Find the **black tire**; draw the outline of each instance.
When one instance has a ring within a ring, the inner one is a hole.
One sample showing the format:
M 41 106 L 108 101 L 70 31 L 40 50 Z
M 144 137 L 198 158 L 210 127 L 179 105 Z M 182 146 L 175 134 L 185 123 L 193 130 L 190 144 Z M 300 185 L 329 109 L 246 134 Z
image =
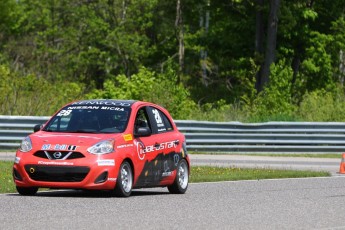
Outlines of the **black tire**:
M 114 195 L 118 197 L 128 197 L 131 195 L 133 184 L 133 173 L 131 165 L 128 161 L 124 161 L 121 165 L 119 171 L 115 188 L 114 189 Z
M 177 167 L 176 176 L 173 184 L 169 186 L 168 187 L 169 192 L 175 194 L 184 194 L 186 191 L 188 187 L 189 179 L 189 170 L 187 162 L 185 159 L 183 159 L 178 163 Z
M 17 186 L 16 188 L 19 194 L 21 195 L 28 196 L 32 196 L 36 194 L 38 190 L 38 188 L 36 187 L 19 187 Z

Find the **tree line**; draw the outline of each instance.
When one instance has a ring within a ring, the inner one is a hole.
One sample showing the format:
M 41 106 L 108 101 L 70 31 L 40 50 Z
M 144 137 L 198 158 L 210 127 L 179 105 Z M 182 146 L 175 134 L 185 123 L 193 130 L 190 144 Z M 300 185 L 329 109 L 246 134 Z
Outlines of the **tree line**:
M 162 0 L 1 0 L 0 8 L 0 113 L 11 115 L 49 115 L 68 101 L 83 98 L 111 98 L 148 100 L 165 106 L 178 119 L 236 120 L 249 121 L 284 120 L 343 121 L 345 112 L 344 78 L 345 72 L 345 22 L 344 18 L 345 0 L 298 0 L 294 1 L 280 0 L 178 0 L 172 1 Z

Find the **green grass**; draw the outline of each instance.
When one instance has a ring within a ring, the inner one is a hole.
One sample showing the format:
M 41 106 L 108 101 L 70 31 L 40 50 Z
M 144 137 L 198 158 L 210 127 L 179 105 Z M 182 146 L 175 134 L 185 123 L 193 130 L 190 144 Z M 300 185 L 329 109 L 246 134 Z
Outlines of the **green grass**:
M 16 192 L 15 187 L 12 176 L 12 168 L 13 162 L 7 161 L 0 161 L 0 193 L 9 193 Z
M 318 154 L 300 153 L 292 154 L 294 153 L 290 153 L 286 154 L 252 154 L 248 154 L 246 155 L 257 156 L 264 156 L 281 157 L 298 157 L 315 158 L 332 158 L 341 159 L 342 155 L 343 154 L 330 153 Z
M 305 171 L 295 170 L 282 170 L 274 169 L 242 168 L 231 168 L 221 167 L 197 166 L 191 168 L 190 182 L 203 182 L 226 181 L 249 180 L 271 179 L 278 178 L 290 178 L 313 177 L 326 177 L 332 175 L 328 172 Z
M 234 168 L 217 167 L 201 166 L 196 166 L 191 168 L 190 182 L 205 182 L 226 181 L 249 180 L 271 179 L 276 178 L 289 178 L 312 177 L 324 177 L 331 176 L 329 172 L 302 171 L 296 170 L 288 170 L 266 169 Z M 16 192 L 15 186 L 12 177 L 12 168 L 13 162 L 5 161 L 0 161 L 0 193 L 11 193 Z
M 298 157 L 317 158 L 334 158 L 341 159 L 342 155 L 343 154 L 337 153 L 322 153 L 318 154 L 302 153 L 246 153 L 240 154 L 221 152 L 200 152 L 188 151 L 188 154 L 192 154 L 211 155 L 236 155 L 255 156 L 263 156 L 282 157 Z

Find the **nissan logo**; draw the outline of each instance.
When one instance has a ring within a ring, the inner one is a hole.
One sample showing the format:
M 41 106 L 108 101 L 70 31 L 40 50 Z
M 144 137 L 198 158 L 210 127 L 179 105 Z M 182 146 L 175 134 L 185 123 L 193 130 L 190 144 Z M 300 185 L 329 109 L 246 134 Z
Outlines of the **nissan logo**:
M 62 154 L 61 152 L 55 152 L 53 155 L 55 159 L 57 159 L 61 158 Z

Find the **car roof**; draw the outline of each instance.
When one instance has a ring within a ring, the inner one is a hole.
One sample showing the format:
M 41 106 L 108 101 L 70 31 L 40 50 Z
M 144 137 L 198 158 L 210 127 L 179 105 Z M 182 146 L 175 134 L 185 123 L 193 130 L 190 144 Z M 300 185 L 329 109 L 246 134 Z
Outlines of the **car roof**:
M 123 100 L 105 99 L 92 99 L 88 100 L 82 100 L 73 102 L 68 105 L 96 105 L 113 106 L 120 106 L 129 107 L 131 106 L 136 102 L 138 101 L 134 100 Z

